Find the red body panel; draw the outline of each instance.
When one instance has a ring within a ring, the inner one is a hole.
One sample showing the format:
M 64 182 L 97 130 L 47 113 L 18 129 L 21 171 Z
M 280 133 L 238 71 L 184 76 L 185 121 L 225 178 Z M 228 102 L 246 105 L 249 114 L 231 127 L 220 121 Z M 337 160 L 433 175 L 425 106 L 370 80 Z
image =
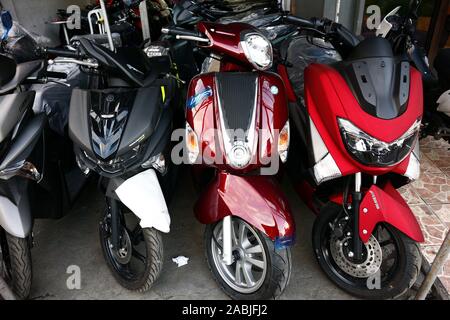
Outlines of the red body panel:
M 362 172 L 373 175 L 380 175 L 390 172 L 404 174 L 409 162 L 409 156 L 397 165 L 389 167 L 368 167 L 355 160 L 347 151 L 341 137 L 337 121 L 338 117 L 350 120 L 354 124 L 368 134 L 384 142 L 392 142 L 401 137 L 423 113 L 423 103 L 422 80 L 420 73 L 411 67 L 410 95 L 406 111 L 397 118 L 387 120 L 374 117 L 363 110 L 344 79 L 338 71 L 327 65 L 313 64 L 305 69 L 305 98 L 308 112 L 330 153 L 333 157 L 343 176 L 351 175 L 358 172 Z
M 188 92 L 188 99 L 204 92 L 208 87 L 212 89 L 212 95 L 206 98 L 195 107 L 187 110 L 186 117 L 187 121 L 196 133 L 199 140 L 200 152 L 203 156 L 203 163 L 212 165 L 216 167 L 220 170 L 232 170 L 226 163 L 224 153 L 224 148 L 221 131 L 218 106 L 215 82 L 215 73 L 209 73 L 197 76 L 191 81 Z M 266 72 L 259 72 L 258 105 L 256 117 L 257 121 L 256 126 L 256 145 L 254 150 L 257 150 L 255 157 L 251 165 L 240 172 L 247 172 L 262 166 L 262 164 L 267 164 L 272 151 L 275 146 L 276 134 L 275 130 L 282 130 L 288 119 L 288 113 L 286 97 L 283 82 L 279 76 L 275 74 Z M 221 155 L 223 164 L 215 164 L 213 160 L 217 155 Z M 274 95 L 271 91 L 271 86 L 276 86 L 279 90 L 278 94 Z
M 237 176 L 229 174 L 225 172 L 219 172 L 215 179 L 206 189 L 196 204 L 194 210 L 197 218 L 201 223 L 208 224 L 214 223 L 221 220 L 228 215 L 238 216 L 274 240 L 278 237 L 290 237 L 294 235 L 295 226 L 293 221 L 288 203 L 278 184 L 274 180 L 264 176 Z
M 394 187 L 389 182 L 381 189 L 374 184 L 365 195 L 360 205 L 359 220 L 360 223 L 359 232 L 360 237 L 363 242 L 367 242 L 375 227 L 379 223 L 387 223 L 393 226 L 415 241 L 418 242 L 423 242 L 424 238 L 419 225 L 413 213 L 405 201 Z M 366 208 L 367 213 L 364 212 Z

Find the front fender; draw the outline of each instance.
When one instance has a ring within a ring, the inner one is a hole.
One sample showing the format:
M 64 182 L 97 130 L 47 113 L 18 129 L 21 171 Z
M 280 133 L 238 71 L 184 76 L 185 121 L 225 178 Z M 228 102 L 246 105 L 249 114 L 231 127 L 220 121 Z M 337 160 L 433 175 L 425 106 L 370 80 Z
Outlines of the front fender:
M 194 210 L 196 216 L 199 221 L 204 224 L 211 224 L 220 221 L 226 216 L 231 215 L 239 217 L 247 222 L 269 237 L 272 241 L 283 239 L 294 239 L 295 231 L 295 226 L 287 200 L 278 185 L 273 179 L 266 176 L 237 176 L 221 171 L 209 185 L 195 205 Z
M 372 186 L 365 195 L 360 205 L 359 220 L 359 233 L 361 240 L 366 244 L 377 224 L 383 222 L 391 225 L 399 230 L 416 242 L 424 242 L 424 238 L 419 225 L 411 209 L 396 189 L 388 181 L 382 189 L 375 185 Z
M 0 225 L 5 231 L 14 236 L 20 238 L 26 238 L 30 234 L 32 227 L 32 219 L 29 206 L 28 200 L 25 195 L 22 197 L 20 197 L 18 205 L 14 204 L 11 200 L 3 196 L 0 196 Z
M 115 192 L 122 203 L 130 209 L 140 220 L 140 224 L 141 228 L 154 228 L 162 232 L 166 233 L 170 232 L 170 225 L 171 221 L 170 217 L 163 193 L 160 186 L 158 179 L 154 170 L 150 169 L 151 170 L 144 171 L 130 178 L 121 184 L 115 191 Z

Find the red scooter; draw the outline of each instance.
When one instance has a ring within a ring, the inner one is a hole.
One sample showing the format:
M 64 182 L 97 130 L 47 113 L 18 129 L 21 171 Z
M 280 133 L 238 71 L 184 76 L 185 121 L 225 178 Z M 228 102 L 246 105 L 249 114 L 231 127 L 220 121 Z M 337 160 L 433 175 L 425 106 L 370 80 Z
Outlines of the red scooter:
M 287 15 L 284 20 L 309 30 L 308 37 L 316 37 L 329 41 L 344 59 L 328 65 L 313 63 L 304 70 L 304 106 L 296 96 L 291 81 L 299 73 L 293 66 L 278 65 L 278 70 L 285 82 L 290 102 L 290 116 L 293 127 L 292 140 L 300 143 L 292 146 L 288 165 L 297 185 L 297 189 L 307 205 L 318 215 L 313 228 L 313 246 L 319 264 L 332 281 L 345 290 L 360 297 L 381 299 L 398 297 L 404 293 L 414 284 L 420 270 L 421 258 L 417 243 L 424 240 L 420 227 L 412 211 L 396 189 L 419 177 L 420 170 L 418 137 L 423 111 L 422 75 L 405 60 L 393 54 L 390 43 L 386 39 L 372 38 L 360 41 L 341 25 L 325 20 L 307 20 Z M 288 60 L 295 48 L 290 47 L 285 52 Z
M 224 25 L 214 23 L 200 22 L 196 32 L 175 27 L 163 29 L 163 33 L 173 35 L 180 39 L 193 40 L 202 49 L 210 54 L 211 58 L 205 61 L 204 70 L 215 71 L 203 73 L 193 78 L 189 84 L 186 112 L 186 149 L 187 163 L 194 164 L 196 180 L 201 180 L 209 174 L 208 182 L 194 208 L 195 215 L 200 222 L 207 225 L 204 237 L 207 260 L 213 275 L 220 286 L 233 299 L 266 299 L 278 297 L 288 284 L 291 272 L 291 255 L 289 246 L 294 242 L 295 228 L 287 200 L 273 177 L 277 172 L 279 161 L 286 162 L 290 138 L 287 103 L 283 81 L 277 74 L 266 72 L 272 65 L 273 58 L 271 44 L 258 30 L 247 24 L 235 23 Z

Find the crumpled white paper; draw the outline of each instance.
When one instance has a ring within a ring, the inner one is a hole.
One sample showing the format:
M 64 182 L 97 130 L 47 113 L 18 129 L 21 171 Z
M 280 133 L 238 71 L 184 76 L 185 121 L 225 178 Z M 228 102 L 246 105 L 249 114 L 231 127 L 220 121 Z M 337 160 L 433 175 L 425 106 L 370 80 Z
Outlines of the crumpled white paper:
M 188 264 L 189 258 L 184 256 L 177 256 L 179 257 L 172 258 L 172 261 L 177 264 L 178 267 L 181 267 Z

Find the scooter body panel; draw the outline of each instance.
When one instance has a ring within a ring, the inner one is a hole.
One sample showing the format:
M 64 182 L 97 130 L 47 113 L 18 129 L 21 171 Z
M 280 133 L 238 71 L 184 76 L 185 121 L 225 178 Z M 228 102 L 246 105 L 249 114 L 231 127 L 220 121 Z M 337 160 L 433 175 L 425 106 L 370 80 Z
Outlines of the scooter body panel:
M 262 176 L 240 176 L 234 175 L 224 172 L 220 172 L 208 186 L 195 205 L 194 211 L 197 218 L 202 224 L 212 224 L 217 222 L 230 215 L 238 217 L 246 221 L 273 240 L 280 238 L 293 238 L 295 234 L 295 224 L 286 198 L 281 190 L 280 186 L 272 179 Z
M 166 233 L 170 232 L 170 217 L 166 203 L 156 174 L 154 170 L 150 169 L 151 170 L 144 171 L 124 181 L 115 191 L 122 203 L 128 207 L 140 220 L 140 224 L 141 228 L 154 228 L 162 232 Z
M 32 227 L 32 216 L 28 197 L 26 187 L 27 186 L 26 181 L 20 178 L 15 178 L 15 181 L 11 183 L 9 181 L 8 191 L 2 189 L 2 193 L 5 191 L 9 195 L 0 195 L 0 227 L 13 236 L 20 238 L 25 238 L 30 234 Z
M 186 117 L 188 123 L 197 135 L 200 147 L 200 153 L 203 157 L 202 164 L 211 165 L 220 170 L 234 170 L 227 163 L 225 130 L 242 130 L 252 136 L 250 148 L 253 152 L 253 158 L 247 167 L 238 171 L 243 172 L 249 172 L 269 164 L 276 151 L 277 133 L 282 130 L 288 120 L 287 101 L 283 81 L 278 75 L 266 72 L 238 73 L 230 72 L 219 72 L 199 75 L 192 80 L 189 87 Z M 246 74 L 250 79 L 244 79 L 246 83 L 251 83 L 254 88 L 248 88 L 254 91 L 249 95 L 245 95 L 240 91 L 234 92 L 236 100 L 232 101 L 228 97 L 224 98 L 223 82 L 239 81 L 239 77 L 244 77 Z M 237 122 L 232 120 L 241 117 L 245 118 L 244 125 L 238 125 L 244 122 Z M 223 75 L 234 77 L 233 79 L 222 80 Z M 244 109 L 248 109 L 248 115 L 244 115 Z M 238 107 L 230 105 L 239 103 Z M 252 112 L 254 112 L 254 117 L 252 120 Z
M 394 119 L 382 119 L 371 115 L 362 109 L 347 83 L 338 71 L 327 65 L 311 64 L 305 71 L 305 97 L 308 113 L 317 130 L 343 176 L 350 175 L 359 172 L 363 172 L 373 175 L 380 175 L 390 172 L 402 174 L 406 172 L 410 156 L 406 157 L 403 161 L 393 166 L 377 167 L 367 166 L 354 159 L 347 151 L 340 133 L 337 118 L 348 119 L 362 130 L 373 137 L 388 143 L 395 141 L 399 138 L 413 125 L 416 120 L 421 118 L 423 111 L 423 105 L 422 80 L 419 72 L 412 67 L 410 74 L 410 94 L 405 112 Z
M 382 223 L 386 223 L 391 225 L 399 230 L 416 242 L 424 242 L 424 238 L 419 225 L 411 209 L 402 197 L 389 181 L 381 188 L 373 184 L 364 197 L 361 203 L 359 215 L 359 234 L 362 241 L 367 242 L 377 224 Z

